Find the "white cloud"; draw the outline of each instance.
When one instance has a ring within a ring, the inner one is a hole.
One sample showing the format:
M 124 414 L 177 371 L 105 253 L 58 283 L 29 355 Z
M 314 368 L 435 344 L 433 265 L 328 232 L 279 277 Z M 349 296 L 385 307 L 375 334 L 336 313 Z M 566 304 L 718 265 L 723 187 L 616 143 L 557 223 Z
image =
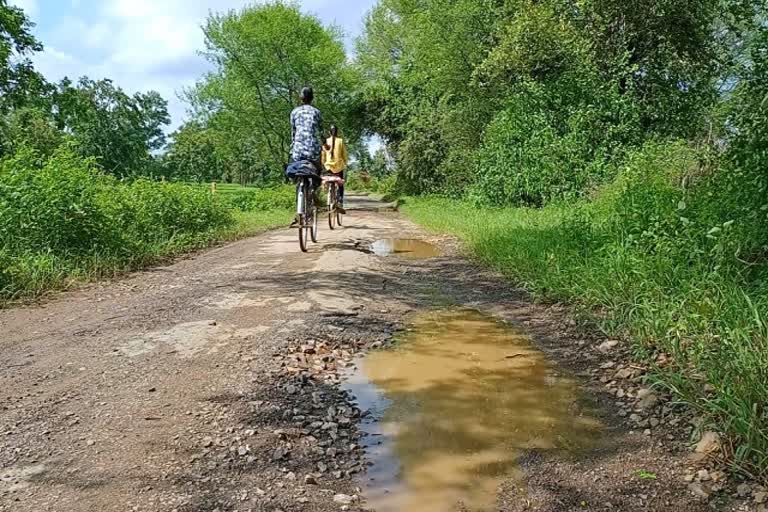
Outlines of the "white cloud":
M 39 69 L 53 81 L 66 76 L 75 78 L 85 75 L 95 79 L 110 78 L 129 92 L 156 90 L 168 100 L 174 124 L 180 124 L 186 108 L 177 96 L 178 91 L 193 84 L 207 68 L 206 62 L 198 55 L 198 51 L 204 49 L 204 39 L 201 27 L 210 11 L 224 11 L 243 7 L 254 2 L 247 0 L 72 0 L 67 3 L 57 0 L 43 0 L 43 4 L 50 3 L 46 8 L 46 15 L 56 18 L 38 36 L 46 46 L 46 51 L 36 59 Z M 319 14 L 328 22 L 338 22 L 352 33 L 366 11 L 375 0 L 354 1 L 356 9 L 350 9 L 350 2 L 343 0 L 304 0 L 301 4 L 305 11 Z M 36 0 L 14 0 L 17 4 L 22 3 L 36 8 Z

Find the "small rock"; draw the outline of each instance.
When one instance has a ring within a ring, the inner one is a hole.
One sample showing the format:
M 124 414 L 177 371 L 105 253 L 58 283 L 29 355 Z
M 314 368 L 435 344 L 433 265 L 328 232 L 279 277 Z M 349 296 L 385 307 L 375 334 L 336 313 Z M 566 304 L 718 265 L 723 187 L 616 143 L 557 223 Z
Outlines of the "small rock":
M 760 492 L 755 492 L 753 495 L 754 502 L 758 504 L 763 504 L 767 502 L 768 502 L 768 492 L 764 491 L 758 491 Z
M 721 446 L 720 437 L 718 433 L 709 431 L 703 434 L 701 439 L 695 448 L 695 452 L 701 454 L 710 454 L 719 451 Z
M 697 497 L 705 500 L 709 498 L 710 494 L 708 490 L 700 483 L 691 483 L 688 487 L 690 492 Z
M 641 390 L 638 394 L 638 398 L 641 398 L 637 405 L 640 410 L 647 410 L 653 408 L 657 404 L 659 400 L 658 396 L 649 390 Z
M 286 474 L 285 478 L 290 481 L 295 481 L 297 478 L 295 473 L 291 472 L 290 472 Z
M 318 483 L 315 477 L 311 475 L 306 475 L 304 479 L 304 484 L 307 485 L 318 485 Z
M 608 353 L 619 345 L 619 341 L 617 340 L 608 340 L 604 342 L 598 347 L 599 352 Z
M 710 474 L 711 480 L 716 483 L 719 483 L 723 482 L 727 480 L 727 474 L 722 471 L 711 471 Z
M 205 437 L 203 441 L 203 446 L 206 448 L 208 448 L 212 446 L 214 442 L 213 438 L 209 437 Z
M 355 501 L 355 497 L 344 494 L 336 494 L 333 499 L 334 502 L 341 505 L 350 505 L 354 503 Z
M 737 495 L 742 498 L 749 496 L 752 492 L 752 487 L 748 484 L 742 483 L 744 484 L 740 484 L 737 488 Z
M 697 476 L 698 480 L 702 482 L 706 482 L 712 479 L 711 478 L 711 477 L 708 470 L 704 469 L 703 469 L 699 471 L 698 470 Z

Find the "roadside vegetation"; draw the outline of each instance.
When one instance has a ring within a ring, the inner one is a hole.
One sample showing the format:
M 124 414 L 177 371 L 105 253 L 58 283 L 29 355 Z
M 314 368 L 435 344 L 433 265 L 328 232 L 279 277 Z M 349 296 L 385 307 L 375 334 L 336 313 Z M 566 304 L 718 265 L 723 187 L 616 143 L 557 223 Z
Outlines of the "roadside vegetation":
M 210 165 L 209 175 L 195 174 L 195 180 L 227 181 L 227 176 L 216 161 L 206 160 L 211 148 L 192 140 L 195 151 L 191 159 L 180 163 L 176 135 L 169 151 L 164 129 L 169 122 L 166 101 L 154 91 L 129 95 L 109 80 L 79 79 L 50 83 L 33 68 L 29 57 L 43 47 L 31 34 L 32 23 L 22 10 L 0 1 L 0 303 L 34 297 L 54 289 L 155 264 L 168 258 L 221 241 L 250 235 L 291 221 L 292 191 L 273 182 L 260 188 L 218 184 L 215 191 L 207 184 L 190 183 L 185 169 Z
M 765 2 L 756 0 L 431 0 L 380 0 L 369 15 L 352 60 L 346 55 L 342 33 L 286 2 L 271 2 L 211 16 L 202 24 L 211 71 L 185 93 L 191 111 L 189 119 L 167 138 L 167 102 L 157 93 L 128 94 L 108 80 L 82 79 L 51 84 L 34 69 L 28 57 L 42 48 L 22 11 L 0 0 L 0 300 L 34 295 L 72 281 L 137 268 L 173 254 L 289 221 L 294 192 L 282 179 L 290 142 L 289 114 L 303 85 L 313 85 L 327 124 L 338 124 L 355 157 L 348 188 L 409 197 L 403 211 L 428 227 L 459 235 L 478 258 L 527 286 L 541 299 L 575 303 L 606 331 L 631 339 L 637 358 L 654 368 L 660 384 L 701 411 L 725 436 L 728 453 L 737 468 L 768 482 L 768 129 L 768 15 Z M 385 147 L 371 156 L 365 141 L 375 134 Z
M 431 0 L 416 5 L 398 0 L 382 0 L 370 15 L 356 55 L 365 77 L 367 125 L 383 137 L 396 165 L 394 190 L 409 198 L 403 208 L 407 215 L 434 230 L 459 235 L 476 257 L 528 287 L 541 299 L 577 304 L 607 332 L 631 339 L 637 358 L 654 369 L 659 383 L 693 406 L 724 435 L 727 454 L 740 471 L 768 480 L 768 241 L 768 28 L 764 2 L 723 0 L 622 2 Z

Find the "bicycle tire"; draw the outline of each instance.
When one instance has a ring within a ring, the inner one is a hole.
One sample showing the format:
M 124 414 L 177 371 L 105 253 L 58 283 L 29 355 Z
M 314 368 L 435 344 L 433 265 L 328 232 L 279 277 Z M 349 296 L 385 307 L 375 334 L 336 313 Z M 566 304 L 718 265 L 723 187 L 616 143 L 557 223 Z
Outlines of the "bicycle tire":
M 309 240 L 315 241 L 317 235 L 313 232 L 314 216 L 314 204 L 313 195 L 314 193 L 308 179 L 305 182 L 305 190 L 307 191 L 304 196 L 304 214 L 305 220 L 304 225 L 305 233 L 304 238 L 306 247 L 308 244 Z
M 306 213 L 306 193 L 304 193 L 304 197 L 299 209 L 302 210 L 298 215 L 299 221 L 298 234 L 299 232 L 299 243 L 301 251 L 305 253 L 308 252 L 307 241 L 305 227 L 307 222 Z M 298 202 L 299 194 L 305 191 L 305 181 L 301 180 L 297 186 L 297 204 Z
M 336 217 L 335 184 L 331 183 L 329 186 L 328 199 L 328 216 L 329 226 L 330 230 L 334 230 Z
M 313 243 L 318 243 L 318 238 L 319 228 L 318 224 L 319 220 L 318 221 L 319 215 L 318 208 L 313 203 L 311 226 L 311 238 Z

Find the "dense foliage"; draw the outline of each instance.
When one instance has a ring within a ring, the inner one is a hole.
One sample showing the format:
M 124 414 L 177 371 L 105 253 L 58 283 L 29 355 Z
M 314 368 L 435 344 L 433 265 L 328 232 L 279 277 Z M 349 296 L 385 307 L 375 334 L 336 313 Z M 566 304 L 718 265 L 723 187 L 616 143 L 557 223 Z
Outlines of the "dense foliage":
M 86 158 L 93 158 L 97 166 L 106 173 L 120 177 L 146 176 L 157 173 L 155 153 L 165 145 L 164 128 L 170 121 L 165 100 L 156 92 L 128 94 L 108 80 L 93 80 L 83 77 L 76 83 L 66 79 L 57 84 L 48 83 L 33 67 L 29 57 L 32 53 L 42 50 L 42 46 L 31 33 L 32 23 L 19 8 L 9 6 L 2 0 L 0 4 L 0 158 L 11 156 L 25 148 L 35 149 L 40 159 L 50 158 L 57 149 L 66 145 L 74 148 L 77 153 Z
M 354 145 L 360 134 L 358 117 L 354 116 L 357 79 L 353 69 L 348 65 L 340 30 L 323 26 L 317 18 L 301 13 L 296 5 L 274 2 L 221 14 L 211 14 L 204 27 L 207 48 L 205 55 L 215 69 L 187 93 L 194 112 L 193 120 L 173 135 L 166 164 L 166 173 L 171 177 L 189 179 L 222 179 L 242 183 L 279 184 L 289 154 L 290 142 L 289 114 L 297 105 L 299 94 L 304 85 L 315 89 L 316 104 L 323 114 L 326 130 L 333 123 L 339 125 L 346 140 Z M 201 150 L 200 143 L 206 146 L 206 151 Z
M 609 0 L 479 0 L 441 1 L 381 0 L 369 17 L 356 60 L 364 77 L 367 127 L 383 136 L 396 160 L 397 187 L 401 192 L 459 198 L 418 200 L 407 211 L 435 229 L 448 229 L 465 237 L 478 256 L 518 278 L 542 296 L 583 304 L 607 330 L 628 335 L 636 341 L 637 355 L 656 369 L 661 382 L 704 412 L 716 426 L 732 437 L 733 457 L 741 469 L 768 479 L 768 415 L 765 411 L 768 298 L 768 20 L 765 2 L 754 0 L 643 0 L 631 3 Z
M 101 172 L 93 159 L 83 159 L 70 147 L 62 147 L 42 163 L 37 152 L 24 150 L 0 162 L 0 295 L 2 299 L 43 290 L 68 278 L 82 273 L 112 271 L 147 263 L 158 257 L 211 236 L 218 230 L 232 224 L 233 219 L 227 207 L 208 192 L 177 184 L 163 184 L 140 179 L 130 182 L 122 182 Z
M 368 17 L 365 33 L 358 45 L 357 64 L 366 80 L 363 91 L 367 127 L 385 138 L 397 161 L 400 186 L 406 192 L 463 195 L 467 190 L 477 202 L 498 205 L 541 205 L 554 200 L 582 197 L 614 177 L 628 151 L 641 147 L 648 140 L 673 138 L 700 141 L 709 134 L 724 137 L 725 121 L 720 115 L 728 87 L 740 82 L 749 70 L 749 51 L 760 45 L 754 35 L 765 16 L 761 2 L 744 0 L 645 0 L 628 5 L 620 1 L 530 0 L 430 0 L 416 3 L 405 0 L 381 0 Z
M 287 222 L 292 201 L 287 203 L 285 191 L 250 192 L 242 208 L 249 213 L 237 213 L 231 200 L 208 189 L 156 181 L 167 169 L 158 159 L 165 146 L 165 127 L 169 122 L 166 101 L 155 92 L 128 94 L 109 80 L 80 79 L 76 83 L 66 79 L 57 84 L 48 83 L 33 67 L 29 56 L 43 47 L 31 34 L 32 24 L 22 11 L 0 0 L 0 303 L 6 299 L 33 295 L 76 279 L 107 274 L 151 263 L 157 259 L 235 234 Z M 215 140 L 210 132 L 190 124 L 167 156 L 167 162 L 174 162 L 180 152 L 192 153 L 197 161 L 180 166 L 179 178 L 190 180 L 222 178 Z

